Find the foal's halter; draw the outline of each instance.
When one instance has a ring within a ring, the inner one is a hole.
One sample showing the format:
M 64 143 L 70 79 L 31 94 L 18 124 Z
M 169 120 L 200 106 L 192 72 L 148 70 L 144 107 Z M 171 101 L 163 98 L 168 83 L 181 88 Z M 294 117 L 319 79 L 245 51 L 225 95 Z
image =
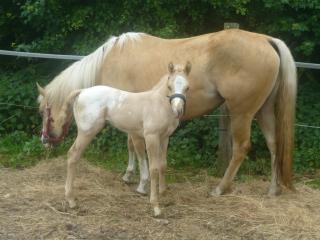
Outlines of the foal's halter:
M 47 115 L 47 121 L 44 128 L 41 133 L 43 138 L 47 140 L 49 144 L 55 144 L 59 142 L 65 137 L 68 132 L 69 126 L 70 126 L 70 122 L 65 123 L 62 128 L 63 128 L 62 133 L 59 137 L 54 137 L 50 136 L 50 132 L 52 128 L 52 127 L 51 123 L 54 122 L 54 121 L 51 115 L 51 108 L 47 105 L 46 104 L 45 111 Z
M 175 93 L 170 96 L 169 97 L 169 101 L 171 105 L 172 100 L 175 98 L 181 98 L 179 99 L 183 100 L 184 104 L 183 114 L 185 113 L 186 103 L 186 99 L 185 95 L 179 93 Z

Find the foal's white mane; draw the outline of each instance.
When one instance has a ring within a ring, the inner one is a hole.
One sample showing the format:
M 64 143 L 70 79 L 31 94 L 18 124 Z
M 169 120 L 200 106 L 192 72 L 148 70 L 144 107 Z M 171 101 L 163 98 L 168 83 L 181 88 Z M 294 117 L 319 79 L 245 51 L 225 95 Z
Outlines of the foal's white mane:
M 74 63 L 67 68 L 63 71 L 50 82 L 45 88 L 46 93 L 48 96 L 48 101 L 51 105 L 58 106 L 62 106 L 65 99 L 70 93 L 72 91 L 78 89 L 87 88 L 95 85 L 98 74 L 101 67 L 103 63 L 104 59 L 113 48 L 116 47 L 122 48 L 128 41 L 133 41 L 131 42 L 139 41 L 144 34 L 140 33 L 128 32 L 130 33 L 125 33 L 117 37 L 113 36 L 109 38 L 106 42 L 92 53 L 86 56 L 80 60 Z M 38 100 L 41 101 L 41 96 Z

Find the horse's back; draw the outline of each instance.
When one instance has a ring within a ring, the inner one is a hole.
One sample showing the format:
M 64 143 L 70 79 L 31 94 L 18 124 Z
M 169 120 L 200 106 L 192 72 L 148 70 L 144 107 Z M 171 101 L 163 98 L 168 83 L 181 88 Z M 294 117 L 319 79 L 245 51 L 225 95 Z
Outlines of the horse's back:
M 190 99 L 187 109 L 187 117 L 197 116 L 209 111 L 221 103 L 223 99 L 230 99 L 241 95 L 243 99 L 235 99 L 236 102 L 252 97 L 248 101 L 263 101 L 270 92 L 273 87 L 279 67 L 279 57 L 269 42 L 271 38 L 265 35 L 253 33 L 241 30 L 223 30 L 223 31 L 182 39 L 163 39 L 144 34 L 137 40 L 124 43 L 121 48 L 115 47 L 105 59 L 101 74 L 101 83 L 106 85 L 133 92 L 141 92 L 152 88 L 167 70 L 167 66 L 170 61 L 177 63 L 183 63 L 189 60 L 192 61 L 193 69 L 189 79 L 190 83 Z M 261 92 L 263 100 L 256 96 L 252 96 L 252 92 Z

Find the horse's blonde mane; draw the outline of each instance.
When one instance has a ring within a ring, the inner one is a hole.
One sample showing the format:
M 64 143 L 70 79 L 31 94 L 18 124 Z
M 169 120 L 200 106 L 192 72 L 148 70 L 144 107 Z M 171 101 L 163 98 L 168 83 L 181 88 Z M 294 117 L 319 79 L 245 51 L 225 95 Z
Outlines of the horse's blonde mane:
M 63 71 L 50 82 L 45 88 L 48 99 L 49 105 L 57 107 L 61 107 L 65 99 L 71 91 L 78 89 L 87 88 L 95 85 L 98 74 L 104 59 L 113 48 L 116 47 L 122 48 L 126 42 L 131 41 L 138 41 L 144 33 L 135 33 L 131 32 L 129 33 L 125 33 L 117 37 L 112 36 L 101 46 L 92 53 L 86 56 L 80 60 L 74 63 L 67 68 Z

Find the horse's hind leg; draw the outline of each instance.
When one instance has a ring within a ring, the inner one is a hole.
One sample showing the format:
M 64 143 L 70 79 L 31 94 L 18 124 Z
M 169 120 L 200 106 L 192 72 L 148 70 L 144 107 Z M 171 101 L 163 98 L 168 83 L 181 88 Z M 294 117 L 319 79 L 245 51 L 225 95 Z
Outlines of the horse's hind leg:
M 133 176 L 134 176 L 136 164 L 135 159 L 135 155 L 134 146 L 130 135 L 128 135 L 127 143 L 128 151 L 129 160 L 128 158 L 128 164 L 125 175 L 122 177 L 123 181 L 127 183 L 131 183 L 132 181 Z
M 146 151 L 145 142 L 143 138 L 135 136 L 132 136 L 132 140 L 134 147 L 134 149 L 137 155 L 139 163 L 140 175 L 140 182 L 138 188 L 135 190 L 139 193 L 143 194 L 147 194 L 146 187 L 147 182 L 148 184 L 149 174 L 147 160 L 146 155 Z
M 76 139 L 72 146 L 69 150 L 68 153 L 68 157 L 67 176 L 65 188 L 65 196 L 68 203 L 71 208 L 75 207 L 76 206 L 74 194 L 73 189 L 73 185 L 75 174 L 76 169 L 76 165 L 82 154 L 86 148 L 92 140 L 101 129 L 104 125 L 96 127 L 95 130 L 89 133 L 82 132 L 82 131 L 78 129 L 78 134 Z
M 250 136 L 251 124 L 253 116 L 247 114 L 239 115 L 233 115 L 231 112 L 231 129 L 233 141 L 233 153 L 232 158 L 222 180 L 216 189 L 215 194 L 214 192 L 211 194 L 216 195 L 214 194 L 220 195 L 226 192 L 229 188 L 240 166 L 248 151 L 250 147 Z
M 281 193 L 281 189 L 280 182 L 277 175 L 277 165 L 275 164 L 276 144 L 276 134 L 275 130 L 276 126 L 275 127 L 276 121 L 275 116 L 274 103 L 271 98 L 267 100 L 267 101 L 256 115 L 259 125 L 266 140 L 267 145 L 271 156 L 271 167 L 272 171 L 271 176 L 271 183 L 268 194 L 269 196 L 273 196 L 278 195 Z

